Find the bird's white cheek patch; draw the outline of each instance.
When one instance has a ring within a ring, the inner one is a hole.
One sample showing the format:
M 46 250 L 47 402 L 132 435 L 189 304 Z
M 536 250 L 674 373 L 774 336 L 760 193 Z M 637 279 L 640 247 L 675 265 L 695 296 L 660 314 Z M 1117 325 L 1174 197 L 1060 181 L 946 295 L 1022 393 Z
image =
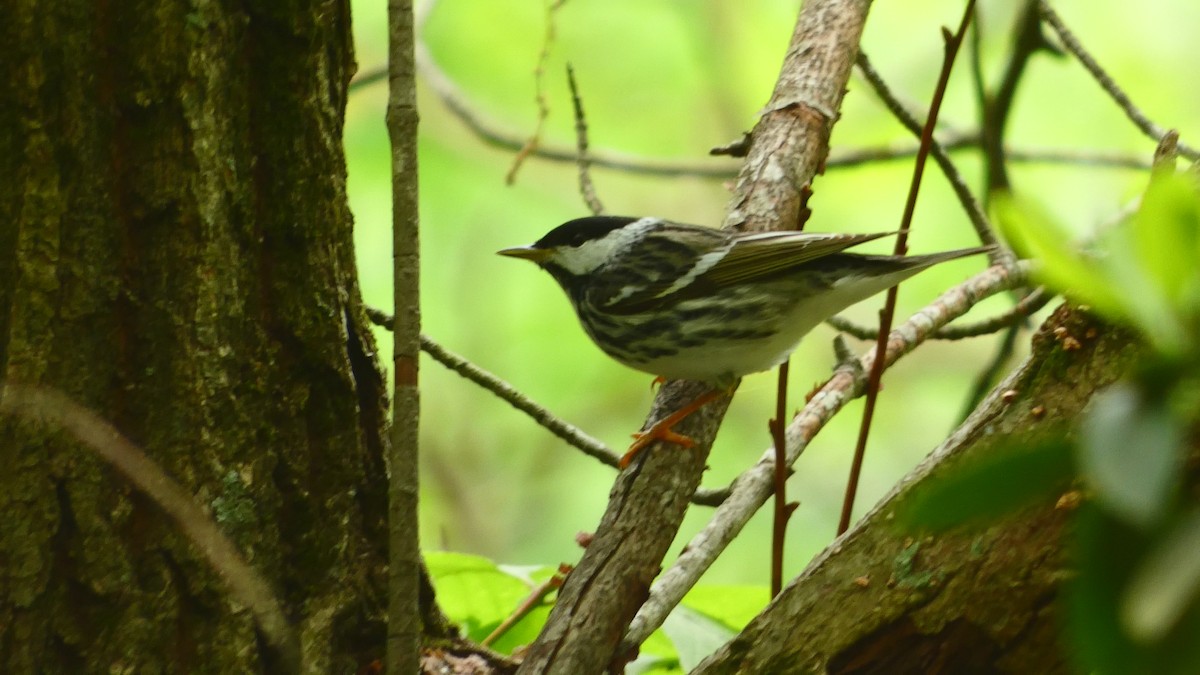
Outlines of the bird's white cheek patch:
M 615 252 L 628 248 L 643 236 L 645 232 L 658 224 L 659 220 L 655 218 L 644 218 L 621 228 L 616 229 L 599 239 L 587 242 L 577 247 L 564 247 L 558 251 L 558 264 L 570 273 L 577 276 L 590 273 L 609 261 Z

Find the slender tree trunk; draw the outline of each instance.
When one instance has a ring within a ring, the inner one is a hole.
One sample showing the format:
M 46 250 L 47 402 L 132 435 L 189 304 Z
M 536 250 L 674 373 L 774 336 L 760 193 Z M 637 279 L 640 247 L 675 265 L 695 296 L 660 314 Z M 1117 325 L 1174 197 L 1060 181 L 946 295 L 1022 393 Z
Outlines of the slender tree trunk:
M 0 6 L 0 367 L 4 381 L 57 388 L 113 423 L 190 491 L 271 583 L 300 634 L 305 662 L 315 671 L 346 673 L 381 655 L 384 633 L 386 395 L 357 288 L 341 139 L 347 82 L 354 71 L 347 0 L 227 4 L 162 0 L 8 0 Z M 53 429 L 6 417 L 0 429 L 0 672 L 255 672 L 276 670 L 261 647 L 250 617 L 160 510 L 84 448 Z

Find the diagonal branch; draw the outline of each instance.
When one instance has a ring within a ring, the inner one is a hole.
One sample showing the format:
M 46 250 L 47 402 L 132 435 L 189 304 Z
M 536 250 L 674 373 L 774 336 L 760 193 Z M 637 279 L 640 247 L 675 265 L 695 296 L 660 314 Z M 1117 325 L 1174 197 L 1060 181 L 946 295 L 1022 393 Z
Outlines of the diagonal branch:
M 996 316 L 973 323 L 961 325 L 955 324 L 941 327 L 929 339 L 953 341 L 993 334 L 1007 327 L 1018 324 L 1042 308 L 1054 297 L 1054 293 L 1048 291 L 1043 287 L 1038 287 L 1035 291 L 1023 297 L 1009 310 Z M 840 316 L 833 316 L 825 322 L 837 330 L 862 340 L 875 340 L 878 336 L 878 328 L 862 326 Z
M 1046 0 L 1038 0 L 1041 16 L 1055 31 L 1064 48 L 1074 56 L 1121 109 L 1135 126 L 1145 134 L 1157 142 L 1167 133 L 1166 129 L 1155 123 L 1142 112 L 1082 45 Z M 1193 161 L 1200 160 L 1200 150 L 1182 143 L 1177 143 L 1177 150 L 1179 154 Z
M 474 364 L 425 335 L 420 335 L 420 349 L 444 366 L 502 399 L 569 444 L 612 468 L 618 468 L 619 456 L 604 444 L 577 427 L 557 416 L 498 377 Z M 700 488 L 692 497 L 692 503 L 707 506 L 717 506 L 728 494 L 729 488 Z M 365 312 L 375 325 L 391 330 L 393 322 L 392 316 L 380 310 L 368 307 Z

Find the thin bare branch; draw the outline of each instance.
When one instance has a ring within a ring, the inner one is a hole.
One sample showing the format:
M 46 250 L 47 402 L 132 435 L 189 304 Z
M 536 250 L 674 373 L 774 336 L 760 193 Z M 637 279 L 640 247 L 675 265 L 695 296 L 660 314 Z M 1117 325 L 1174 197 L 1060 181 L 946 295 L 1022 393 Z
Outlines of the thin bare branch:
M 426 50 L 418 53 L 418 70 L 447 109 L 484 143 L 499 149 L 516 152 L 523 147 L 524 141 L 512 132 L 505 130 L 473 108 L 459 88 L 435 64 Z M 724 180 L 735 178 L 739 170 L 728 162 L 676 161 L 633 156 L 607 151 L 589 151 L 589 162 L 591 166 L 634 174 L 658 177 L 693 177 L 705 179 Z M 1151 164 L 1139 156 L 1115 152 L 1011 147 L 1004 151 L 1011 162 L 1072 165 L 1115 169 L 1148 170 Z M 826 162 L 827 170 L 856 167 L 875 162 L 907 160 L 916 154 L 918 146 L 915 142 L 867 148 L 834 150 Z M 535 158 L 555 162 L 577 162 L 577 149 L 540 144 L 532 153 Z M 978 133 L 951 133 L 938 142 L 946 152 L 976 149 L 979 143 Z M 376 69 L 357 77 L 350 85 L 352 90 L 386 80 L 386 69 Z
M 1038 0 L 1041 18 L 1053 28 L 1065 49 L 1077 59 L 1134 124 L 1140 130 L 1157 143 L 1167 133 L 1167 129 L 1155 123 L 1140 110 L 1083 46 L 1058 15 L 1045 0 Z M 1177 148 L 1179 154 L 1193 161 L 1200 160 L 1200 150 L 1189 145 L 1178 143 Z
M 558 571 L 548 579 L 535 587 L 518 606 L 511 615 L 507 617 L 487 636 L 479 643 L 488 648 L 532 611 L 544 603 L 546 598 L 560 587 L 572 568 L 568 565 L 562 565 Z
M 929 337 L 933 340 L 959 340 L 993 334 L 1010 326 L 1021 323 L 1030 315 L 1044 307 L 1055 295 L 1040 287 L 1033 292 L 1023 297 L 1009 310 L 994 317 L 969 324 L 944 326 Z M 878 338 L 878 328 L 863 326 L 840 316 L 833 316 L 825 322 L 832 327 L 859 339 L 874 340 Z
M 466 359 L 448 350 L 424 334 L 421 339 L 422 350 L 444 366 L 492 393 L 527 415 L 537 423 L 572 446 L 607 465 L 616 468 L 620 457 L 598 440 L 552 413 L 498 377 L 476 366 Z
M 545 70 L 556 35 L 555 15 L 566 0 L 555 0 L 547 4 L 545 16 L 545 32 L 541 49 L 534 72 L 536 94 L 535 99 L 538 111 L 535 129 L 515 155 L 510 169 L 506 175 L 506 183 L 513 184 L 520 169 L 526 159 L 532 155 L 540 144 L 545 125 L 549 115 L 549 105 L 544 86 Z
M 1035 52 L 1048 46 L 1041 31 L 1036 5 L 1037 0 L 1025 0 L 1025 6 L 1021 11 L 1012 35 L 1013 46 L 1003 73 L 994 93 L 983 92 L 982 99 L 980 139 L 985 161 L 985 169 L 983 198 L 985 203 L 994 191 L 1008 189 L 1010 183 L 1007 171 L 1007 160 L 1004 144 L 1005 133 L 1017 90 L 1032 56 Z
M 786 482 L 791 470 L 786 461 L 787 385 L 789 366 L 789 361 L 785 360 L 778 368 L 775 417 L 769 420 L 768 426 L 775 454 L 773 526 L 772 530 L 770 591 L 772 598 L 781 592 L 783 584 L 784 545 L 787 525 L 794 507 L 787 502 Z
M 498 377 L 474 364 L 425 335 L 420 335 L 420 349 L 442 365 L 499 397 L 569 444 L 612 468 L 618 468 L 619 456 L 604 444 L 577 427 L 557 416 Z M 692 502 L 698 505 L 711 506 L 719 505 L 727 496 L 730 489 L 726 487 L 717 489 L 701 488 L 693 495 Z M 391 330 L 393 321 L 392 316 L 377 309 L 368 307 L 366 311 L 371 321 L 381 327 Z
M 584 200 L 593 215 L 603 214 L 604 208 L 596 193 L 589 170 L 590 162 L 588 151 L 588 130 L 581 97 L 578 90 L 573 68 L 568 63 L 567 68 L 568 84 L 572 96 L 577 142 L 577 162 L 580 190 Z
M 907 254 L 907 241 L 922 181 L 925 162 L 931 145 L 938 116 L 956 58 L 974 13 L 975 0 L 968 0 L 958 30 L 953 34 L 943 28 L 944 50 L 943 65 L 933 94 L 927 118 L 920 135 L 921 149 L 915 159 L 912 179 L 894 246 L 894 255 L 901 256 Z M 859 477 L 871 427 L 884 367 L 883 356 L 887 348 L 885 334 L 891 329 L 899 288 L 894 286 L 887 291 L 885 303 L 880 312 L 880 335 L 876 345 L 876 359 L 870 372 L 866 399 L 837 531 L 839 535 L 845 532 L 849 527 L 855 501 Z
M 647 638 L 662 622 L 771 495 L 775 473 L 774 449 L 768 448 L 757 463 L 734 480 L 730 496 L 715 512 L 708 524 L 683 547 L 683 553 L 658 578 L 650 589 L 649 598 L 638 613 L 622 642 L 622 649 L 633 649 Z M 938 328 L 963 315 L 984 298 L 1026 284 L 1031 264 L 1024 260 L 1009 266 L 994 266 L 944 293 L 890 333 L 884 364 L 890 366 L 921 344 Z M 840 367 L 828 381 L 813 394 L 806 405 L 787 427 L 787 462 L 792 466 L 818 432 L 848 403 L 862 394 L 876 355 L 871 349 L 852 365 Z

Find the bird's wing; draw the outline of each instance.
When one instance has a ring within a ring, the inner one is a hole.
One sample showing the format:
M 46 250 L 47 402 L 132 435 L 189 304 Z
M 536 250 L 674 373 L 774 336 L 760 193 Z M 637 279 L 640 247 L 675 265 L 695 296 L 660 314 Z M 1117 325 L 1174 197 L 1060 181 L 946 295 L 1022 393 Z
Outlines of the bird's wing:
M 651 310 L 690 285 L 696 278 L 715 264 L 732 249 L 734 237 L 729 233 L 716 229 L 672 223 L 664 221 L 660 227 L 649 232 L 621 261 L 594 274 L 591 283 L 590 299 L 605 312 L 616 314 L 630 314 Z
M 888 236 L 895 233 L 853 234 L 827 234 L 796 232 L 768 232 L 742 235 L 735 238 L 733 247 L 721 260 L 696 280 L 716 286 L 725 286 L 763 279 L 790 268 L 834 254 L 862 243 Z
M 615 289 L 607 294 L 608 301 L 602 303 L 604 310 L 613 314 L 629 314 L 650 311 L 687 299 L 712 293 L 721 287 L 763 279 L 790 268 L 839 252 L 856 245 L 892 234 L 886 233 L 859 235 L 792 232 L 765 232 L 730 236 L 700 255 L 692 254 L 690 258 L 666 256 L 636 267 L 643 269 L 657 269 L 663 273 L 657 279 L 627 280 L 622 290 Z M 678 232 L 671 236 L 676 239 L 680 236 Z

